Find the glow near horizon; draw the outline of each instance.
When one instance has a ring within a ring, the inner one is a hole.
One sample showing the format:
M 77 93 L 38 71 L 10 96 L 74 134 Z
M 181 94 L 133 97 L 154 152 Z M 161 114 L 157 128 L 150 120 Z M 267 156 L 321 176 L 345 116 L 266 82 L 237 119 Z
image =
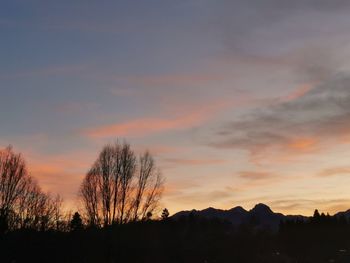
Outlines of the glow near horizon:
M 310 215 L 315 208 L 329 213 L 350 208 L 350 195 L 348 190 L 350 169 L 350 126 L 347 122 L 350 112 L 346 104 L 350 103 L 349 72 L 350 38 L 347 33 L 350 22 L 350 6 L 342 1 L 295 1 L 291 3 L 273 0 L 255 1 L 190 1 L 152 1 L 135 5 L 127 1 L 108 1 L 104 3 L 79 1 L 39 1 L 35 2 L 5 1 L 0 12 L 1 47 L 0 76 L 0 146 L 12 144 L 16 150 L 22 152 L 33 175 L 44 189 L 63 196 L 68 207 L 77 209 L 76 197 L 79 184 L 103 145 L 118 139 L 127 139 L 138 152 L 148 149 L 155 155 L 167 181 L 162 206 L 168 208 L 171 213 L 192 208 L 201 209 L 211 206 L 225 209 L 240 205 L 248 209 L 258 202 L 265 202 L 275 211 Z

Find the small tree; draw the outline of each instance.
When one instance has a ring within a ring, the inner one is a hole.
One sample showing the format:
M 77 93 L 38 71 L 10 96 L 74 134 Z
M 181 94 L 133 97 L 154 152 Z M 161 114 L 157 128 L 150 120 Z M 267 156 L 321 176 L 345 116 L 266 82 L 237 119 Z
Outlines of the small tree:
M 150 221 L 153 215 L 151 212 L 147 212 L 146 217 L 147 222 L 149 219 Z
M 166 220 L 169 216 L 169 212 L 167 208 L 164 208 L 161 215 L 162 220 Z
M 83 225 L 81 217 L 79 213 L 78 212 L 74 212 L 76 213 L 74 214 L 72 219 L 70 223 L 70 227 L 71 231 L 75 231 L 79 230 L 83 228 Z
M 320 214 L 317 208 L 314 212 L 313 217 L 317 219 L 320 217 Z

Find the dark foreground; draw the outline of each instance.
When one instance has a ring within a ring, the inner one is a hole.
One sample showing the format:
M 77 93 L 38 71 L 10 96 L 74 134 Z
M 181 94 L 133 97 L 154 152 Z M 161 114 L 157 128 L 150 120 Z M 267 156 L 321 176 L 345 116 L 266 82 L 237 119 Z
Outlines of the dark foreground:
M 350 262 L 350 226 L 345 219 L 325 218 L 296 222 L 282 223 L 278 232 L 273 232 L 266 229 L 258 229 L 254 224 L 235 227 L 222 221 L 188 217 L 180 220 L 150 221 L 110 227 L 105 229 L 87 229 L 68 232 L 58 232 L 52 231 L 40 232 L 28 230 L 21 230 L 2 235 L 0 240 L 1 262 L 115 262 L 175 262 L 245 262 L 249 263 L 260 262 L 272 263 L 277 262 Z

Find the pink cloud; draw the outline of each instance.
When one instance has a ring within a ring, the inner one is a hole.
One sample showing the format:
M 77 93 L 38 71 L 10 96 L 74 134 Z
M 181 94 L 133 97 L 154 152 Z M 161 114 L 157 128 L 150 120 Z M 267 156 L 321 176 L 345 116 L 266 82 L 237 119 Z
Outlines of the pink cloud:
M 68 209 L 76 209 L 76 201 L 78 194 L 78 190 L 82 180 L 86 172 L 95 159 L 95 152 L 88 152 L 78 151 L 61 154 L 52 154 L 54 155 L 41 154 L 30 151 L 24 151 L 23 155 L 27 162 L 28 169 L 31 175 L 38 180 L 39 184 L 45 192 L 46 191 L 50 192 L 53 194 L 59 193 L 63 198 Z
M 116 137 L 121 136 L 119 137 L 130 136 L 137 137 L 169 131 L 178 130 L 185 130 L 202 124 L 206 121 L 210 119 L 219 112 L 230 105 L 226 100 L 225 102 L 213 103 L 209 106 L 204 107 L 191 111 L 186 114 L 180 116 L 165 118 L 159 118 L 155 117 L 143 118 L 128 121 L 121 123 L 114 124 L 88 129 L 83 131 L 83 134 L 93 138 Z
M 202 116 L 195 114 L 191 115 L 172 119 L 148 118 L 134 120 L 120 124 L 116 124 L 104 126 L 89 130 L 86 132 L 89 136 L 94 137 L 101 137 L 124 136 L 134 136 L 147 135 L 152 133 L 156 133 L 169 130 L 179 130 L 194 126 L 202 122 Z
M 292 92 L 282 99 L 284 101 L 291 101 L 299 98 L 304 96 L 305 95 L 312 89 L 316 86 L 315 85 L 311 83 L 307 83 L 299 86 Z

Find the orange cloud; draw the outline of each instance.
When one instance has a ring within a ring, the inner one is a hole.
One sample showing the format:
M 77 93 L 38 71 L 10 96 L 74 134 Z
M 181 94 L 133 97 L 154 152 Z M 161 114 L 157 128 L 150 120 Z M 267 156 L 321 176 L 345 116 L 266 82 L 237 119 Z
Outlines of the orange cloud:
M 290 138 L 277 141 L 272 141 L 268 143 L 260 145 L 255 145 L 249 150 L 250 156 L 250 161 L 256 165 L 260 165 L 264 163 L 286 163 L 292 161 L 296 158 L 300 157 L 300 154 L 310 154 L 322 152 L 324 150 L 322 142 L 320 138 L 314 137 L 299 137 L 294 138 Z
M 298 138 L 292 140 L 287 144 L 288 148 L 292 149 L 293 150 L 306 152 L 304 151 L 310 151 L 314 150 L 317 143 L 318 142 L 316 138 Z
M 95 157 L 95 153 L 77 152 L 79 151 L 62 154 L 49 155 L 36 153 L 29 151 L 25 151 L 23 154 L 27 161 L 28 169 L 31 175 L 38 180 L 39 184 L 44 191 L 48 191 L 54 194 L 59 193 L 63 198 L 67 209 L 77 209 L 77 205 L 76 201 L 78 194 L 78 190 L 85 174 L 93 162 Z
M 167 182 L 163 193 L 167 196 L 177 195 L 182 193 L 193 188 L 198 188 L 199 186 L 193 179 L 189 178 L 185 181 L 179 181 Z
M 322 177 L 326 177 L 338 175 L 343 174 L 350 174 L 350 167 L 334 167 L 336 168 L 332 168 L 321 171 L 318 175 L 318 176 Z
M 144 136 L 156 133 L 172 130 L 185 130 L 199 125 L 209 119 L 215 114 L 219 111 L 228 106 L 227 101 L 219 103 L 215 103 L 207 107 L 203 107 L 199 110 L 195 110 L 184 115 L 173 118 L 144 118 L 128 121 L 123 123 L 108 125 L 91 129 L 82 132 L 90 137 L 96 138 L 124 136 Z
M 245 171 L 240 171 L 242 172 L 239 172 L 239 176 L 242 178 L 250 180 L 261 180 L 272 179 L 270 178 L 275 177 L 275 175 L 270 173 L 264 172 Z
M 258 188 L 286 183 L 290 180 L 294 180 L 293 181 L 302 179 L 302 177 L 298 176 L 289 177 L 279 173 L 270 172 L 266 171 L 251 171 L 238 171 L 235 175 L 242 179 L 239 183 L 235 183 L 231 190 L 236 193 L 243 193 Z
M 194 126 L 202 122 L 202 116 L 195 114 L 191 115 L 174 119 L 170 119 L 148 118 L 135 120 L 119 124 L 105 126 L 94 129 L 89 130 L 86 132 L 89 136 L 94 137 L 101 137 L 124 136 L 135 136 L 146 135 L 159 132 L 170 130 L 186 129 L 186 128 Z

